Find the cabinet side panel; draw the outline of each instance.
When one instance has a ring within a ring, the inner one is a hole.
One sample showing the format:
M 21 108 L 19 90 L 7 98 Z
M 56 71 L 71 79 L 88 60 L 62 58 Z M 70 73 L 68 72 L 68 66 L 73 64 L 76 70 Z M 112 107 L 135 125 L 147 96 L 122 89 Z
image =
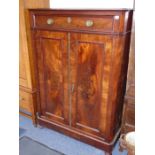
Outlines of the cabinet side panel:
M 110 122 L 109 127 L 108 125 L 107 131 L 108 139 L 111 140 L 115 134 L 119 129 L 121 125 L 121 120 L 123 107 L 123 103 L 125 92 L 126 83 L 127 71 L 128 64 L 129 50 L 130 37 L 130 33 L 126 34 L 128 35 L 120 36 L 114 36 L 113 39 L 113 46 L 112 63 L 112 67 L 110 79 L 110 87 L 109 92 L 110 92 L 108 101 L 109 103 L 110 111 L 108 114 L 108 122 Z

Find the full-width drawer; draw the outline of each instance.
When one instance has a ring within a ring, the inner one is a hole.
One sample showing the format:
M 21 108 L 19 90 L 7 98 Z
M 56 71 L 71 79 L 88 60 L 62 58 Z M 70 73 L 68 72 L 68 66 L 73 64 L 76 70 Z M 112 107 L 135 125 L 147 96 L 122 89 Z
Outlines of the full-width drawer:
M 36 9 L 29 9 L 30 25 L 32 29 L 39 29 L 44 30 L 42 29 L 51 30 L 70 31 L 75 32 L 75 31 L 79 32 L 84 31 L 90 33 L 95 32 L 107 34 L 116 33 L 125 33 L 131 31 L 132 14 L 132 10 L 80 10 L 63 10 L 43 9 L 40 10 Z
M 110 32 L 114 32 L 114 28 L 115 30 L 118 26 L 119 22 L 115 20 L 119 20 L 119 16 L 95 16 L 97 17 L 89 16 L 81 16 L 83 17 L 77 16 L 67 16 L 49 15 L 45 15 L 35 14 L 33 20 L 33 27 L 36 28 L 54 29 L 72 30 L 76 31 L 77 30 L 82 30 L 95 31 Z
M 19 101 L 20 109 L 25 110 L 26 110 L 26 111 L 31 113 L 31 94 L 28 93 L 24 91 L 20 90 L 19 93 Z

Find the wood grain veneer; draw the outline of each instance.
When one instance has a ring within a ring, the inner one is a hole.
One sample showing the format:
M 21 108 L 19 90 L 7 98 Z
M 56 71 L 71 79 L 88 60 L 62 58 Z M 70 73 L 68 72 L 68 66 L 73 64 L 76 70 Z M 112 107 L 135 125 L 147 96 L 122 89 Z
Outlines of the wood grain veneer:
M 35 86 L 38 93 L 38 99 L 34 106 L 37 113 L 37 119 L 38 123 L 66 134 L 95 146 L 103 149 L 110 153 L 120 132 L 121 121 L 127 74 L 128 62 L 129 56 L 130 38 L 132 19 L 132 10 L 69 10 L 29 9 L 28 16 L 29 30 L 31 30 L 30 36 L 30 40 L 32 55 L 31 60 L 34 62 L 32 67 L 35 71 L 33 75 L 36 82 Z M 92 20 L 95 25 L 87 26 L 87 20 Z M 48 22 L 48 19 L 52 19 L 52 22 Z

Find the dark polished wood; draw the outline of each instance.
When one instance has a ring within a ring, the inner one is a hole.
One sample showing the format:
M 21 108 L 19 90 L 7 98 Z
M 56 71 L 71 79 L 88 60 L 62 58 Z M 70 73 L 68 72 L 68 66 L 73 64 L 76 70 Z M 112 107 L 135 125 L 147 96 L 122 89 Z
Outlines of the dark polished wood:
M 31 9 L 31 28 L 33 29 L 46 30 L 57 30 L 61 31 L 80 32 L 94 33 L 105 34 L 118 34 L 122 33 L 122 34 L 127 32 L 130 31 L 131 27 L 132 17 L 132 11 L 130 10 L 79 10 L 57 10 L 41 9 L 42 10 Z M 91 26 L 86 26 L 86 22 L 89 20 L 93 21 L 93 25 Z M 52 24 L 48 24 L 46 20 L 51 19 L 53 20 Z M 70 18 L 70 20 L 67 19 Z
M 68 94 L 67 63 L 67 53 L 66 49 L 67 45 L 67 33 L 57 32 L 41 31 L 37 31 L 35 35 L 37 56 L 38 80 L 39 79 L 40 101 L 40 114 L 45 116 L 50 119 L 60 122 L 69 124 L 68 123 L 68 112 Z
M 124 103 L 124 107 L 122 121 L 122 128 L 121 132 L 124 134 L 129 133 L 127 132 L 134 131 L 135 129 L 135 32 L 134 17 L 133 19 L 133 23 L 132 27 L 131 40 L 130 48 L 129 63 L 127 79 L 127 84 L 125 98 Z
M 71 79 L 71 84 L 74 85 L 74 90 L 72 93 L 72 126 L 81 130 L 97 136 L 104 139 L 106 138 L 106 111 L 105 111 L 107 104 L 108 93 L 108 89 L 110 73 L 110 62 L 112 58 L 111 55 L 112 51 L 108 50 L 112 47 L 112 38 L 108 36 L 101 35 L 87 34 L 76 33 L 72 33 L 71 36 L 72 45 L 71 46 L 71 65 L 70 69 Z
M 109 32 L 113 31 L 114 24 L 113 26 L 114 19 L 113 16 L 101 17 L 97 17 L 99 18 L 89 16 L 83 17 L 76 17 L 61 16 L 63 17 L 56 15 L 51 15 L 51 16 L 36 14 L 35 16 L 35 20 L 33 21 L 35 26 L 33 27 L 38 28 L 42 28 L 47 27 L 47 29 L 54 28 L 59 28 L 72 29 L 87 30 L 91 29 L 91 31 L 105 31 Z M 87 20 L 92 20 L 94 23 L 93 28 L 91 27 L 86 27 L 86 24 Z M 47 22 L 48 19 L 52 19 L 54 21 L 52 25 L 48 25 Z
M 120 132 L 121 119 L 127 74 L 128 61 L 129 55 L 130 35 L 132 14 L 132 10 L 56 10 L 34 9 L 29 9 L 29 29 L 31 29 L 31 44 L 34 66 L 34 78 L 36 82 L 35 86 L 38 91 L 38 100 L 35 105 L 37 114 L 37 120 L 40 125 L 43 125 L 61 132 L 102 149 L 110 153 Z

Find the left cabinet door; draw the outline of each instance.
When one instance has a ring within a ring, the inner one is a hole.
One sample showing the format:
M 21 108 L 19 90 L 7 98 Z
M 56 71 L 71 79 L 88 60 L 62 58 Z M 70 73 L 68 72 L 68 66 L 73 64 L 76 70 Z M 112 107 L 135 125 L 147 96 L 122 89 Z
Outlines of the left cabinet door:
M 68 62 L 67 43 L 67 33 L 60 32 L 46 31 L 36 31 L 35 34 L 35 46 L 37 73 L 39 96 L 40 101 L 39 106 L 40 117 L 42 117 L 45 119 L 58 123 L 68 124 L 69 123 L 68 114 L 69 116 L 68 107 L 68 73 L 67 66 Z

